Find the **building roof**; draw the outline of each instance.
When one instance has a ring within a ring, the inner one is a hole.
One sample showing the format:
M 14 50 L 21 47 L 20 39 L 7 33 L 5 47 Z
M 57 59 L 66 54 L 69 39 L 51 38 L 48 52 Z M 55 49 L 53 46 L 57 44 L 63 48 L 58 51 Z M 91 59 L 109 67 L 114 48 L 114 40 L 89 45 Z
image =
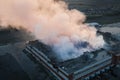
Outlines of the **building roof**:
M 30 45 L 33 45 L 31 46 L 36 48 L 42 52 L 51 60 L 51 64 L 53 64 L 58 67 L 59 67 L 65 71 L 70 74 L 71 73 L 72 73 L 78 70 L 94 64 L 100 61 L 109 57 L 112 57 L 107 53 L 108 52 L 103 49 L 90 53 L 85 53 L 88 55 L 83 55 L 77 58 L 65 61 L 63 61 L 63 62 L 58 59 L 57 58 L 57 57 L 54 52 L 55 51 L 52 51 L 51 47 L 42 43 L 43 42 L 37 41 L 34 41 L 30 42 Z M 94 55 L 92 58 L 88 56 L 91 56 Z

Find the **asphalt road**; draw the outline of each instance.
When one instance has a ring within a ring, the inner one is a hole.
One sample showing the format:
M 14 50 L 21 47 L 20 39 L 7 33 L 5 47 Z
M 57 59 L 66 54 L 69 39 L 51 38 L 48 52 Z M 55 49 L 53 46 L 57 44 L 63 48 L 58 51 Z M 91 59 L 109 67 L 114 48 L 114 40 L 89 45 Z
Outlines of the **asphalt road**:
M 30 80 L 30 79 L 26 73 L 21 67 L 13 56 L 8 53 L 7 53 L 4 55 L 0 55 L 0 80 Z M 1 50 L 0 53 L 1 54 Z
M 41 64 L 37 63 L 37 62 L 31 55 L 27 54 L 26 54 L 22 52 L 26 45 L 25 46 L 25 42 L 18 42 L 16 43 L 12 43 L 12 44 L 10 43 L 6 45 L 2 46 L 0 46 L 0 67 L 2 66 L 4 67 L 0 68 L 0 80 L 2 79 L 3 80 L 55 80 L 51 78 L 53 78 L 52 75 L 48 74 L 49 73 Z M 3 69 L 4 71 L 6 68 L 6 64 L 8 65 L 7 68 L 7 70 L 3 73 Z M 16 71 L 16 75 L 15 73 Z
M 31 55 L 27 54 L 26 54 L 22 52 L 26 45 L 25 46 L 26 41 L 31 40 L 33 40 L 33 36 L 28 35 L 26 32 L 22 31 L 10 30 L 11 31 L 7 30 L 5 30 L 0 32 L 0 40 L 1 38 L 0 43 L 0 80 L 52 80 L 52 75 L 48 74 L 48 71 L 40 64 L 35 62 L 35 60 Z

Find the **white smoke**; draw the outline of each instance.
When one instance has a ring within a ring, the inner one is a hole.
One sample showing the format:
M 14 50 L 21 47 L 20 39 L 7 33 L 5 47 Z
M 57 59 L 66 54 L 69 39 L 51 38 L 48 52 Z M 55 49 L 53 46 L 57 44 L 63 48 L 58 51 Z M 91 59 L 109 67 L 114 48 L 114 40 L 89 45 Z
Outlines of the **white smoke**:
M 0 23 L 2 26 L 6 26 L 11 25 L 15 28 L 20 28 L 20 26 L 28 31 L 29 31 L 34 34 L 36 38 L 41 40 L 46 44 L 50 45 L 59 57 L 64 60 L 75 58 L 83 54 L 83 52 L 90 51 L 92 51 L 103 47 L 105 43 L 102 36 L 97 36 L 96 33 L 96 29 L 93 27 L 89 27 L 88 25 L 84 24 L 84 22 L 86 18 L 84 14 L 75 9 L 69 10 L 67 5 L 66 3 L 62 1 L 52 0 L 10 0 L 0 0 Z

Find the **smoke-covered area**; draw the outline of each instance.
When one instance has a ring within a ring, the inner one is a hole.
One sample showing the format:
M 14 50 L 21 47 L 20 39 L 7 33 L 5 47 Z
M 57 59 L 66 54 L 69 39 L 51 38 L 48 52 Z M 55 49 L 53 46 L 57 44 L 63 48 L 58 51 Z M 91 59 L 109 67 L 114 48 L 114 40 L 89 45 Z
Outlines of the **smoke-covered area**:
M 89 27 L 88 25 L 84 24 L 86 17 L 83 13 L 78 11 L 75 9 L 69 10 L 67 5 L 65 2 L 57 0 L 15 0 L 0 0 L 0 23 L 2 26 L 6 26 L 11 25 L 18 29 L 21 27 L 25 29 L 35 35 L 36 38 L 40 40 L 44 43 L 51 46 L 58 56 L 60 58 L 64 60 L 65 60 L 78 57 L 83 54 L 83 52 L 96 50 L 103 47 L 105 43 L 102 36 L 99 35 L 98 37 L 96 34 L 96 29 L 93 27 Z

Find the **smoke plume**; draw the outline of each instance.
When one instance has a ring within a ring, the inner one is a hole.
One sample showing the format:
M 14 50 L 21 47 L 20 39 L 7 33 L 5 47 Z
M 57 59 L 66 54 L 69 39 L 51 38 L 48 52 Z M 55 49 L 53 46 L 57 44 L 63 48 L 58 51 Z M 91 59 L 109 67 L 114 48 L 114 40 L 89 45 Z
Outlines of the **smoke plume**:
M 67 5 L 65 2 L 58 0 L 16 0 L 0 0 L 0 25 L 5 26 L 11 25 L 15 28 L 19 29 L 21 27 L 34 34 L 36 38 L 40 40 L 44 43 L 51 46 L 56 53 L 57 56 L 62 59 L 65 60 L 78 57 L 79 56 L 83 54 L 83 52 L 87 52 L 86 51 L 90 52 L 103 47 L 105 43 L 102 36 L 101 35 L 97 36 L 96 33 L 96 29 L 93 27 L 89 27 L 88 25 L 84 24 L 86 17 L 83 13 L 78 11 L 79 10 L 73 9 L 69 10 Z

